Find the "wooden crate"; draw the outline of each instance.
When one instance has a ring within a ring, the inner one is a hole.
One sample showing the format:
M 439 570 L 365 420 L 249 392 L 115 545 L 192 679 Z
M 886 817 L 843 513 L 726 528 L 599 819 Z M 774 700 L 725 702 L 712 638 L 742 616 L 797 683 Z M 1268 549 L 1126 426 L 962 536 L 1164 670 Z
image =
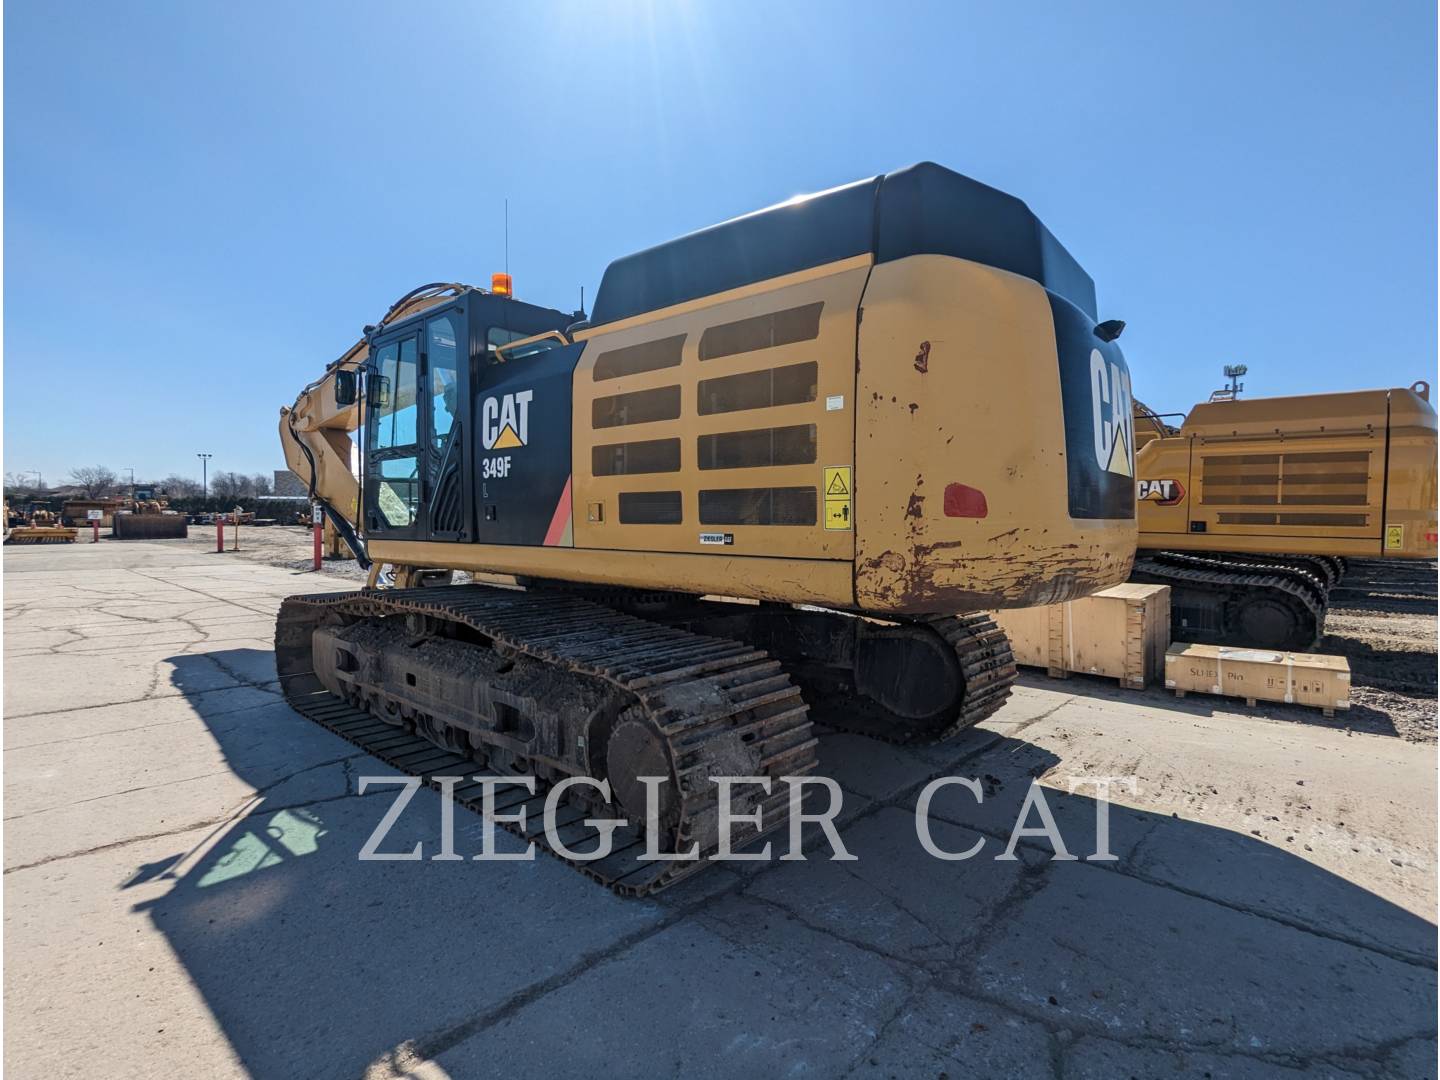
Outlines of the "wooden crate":
M 1059 605 L 1004 610 L 993 612 L 993 616 L 1009 638 L 1016 663 L 1024 666 L 1052 668 L 1052 645 L 1050 640 L 1052 617 L 1052 609 Z M 1057 633 L 1060 624 L 1056 618 Z
M 1080 600 L 1042 607 L 998 611 L 994 616 L 1012 642 L 1017 664 L 1046 668 L 1050 676 L 1060 678 L 1076 672 L 1116 678 L 1124 688 L 1141 688 L 1162 677 L 1170 629 L 1170 588 L 1164 585 L 1124 583 Z
M 1165 655 L 1165 685 L 1180 697 L 1196 692 L 1243 698 L 1250 707 L 1263 700 L 1320 707 L 1326 717 L 1333 717 L 1336 710 L 1348 709 L 1351 677 L 1347 658 L 1336 656 L 1175 642 Z

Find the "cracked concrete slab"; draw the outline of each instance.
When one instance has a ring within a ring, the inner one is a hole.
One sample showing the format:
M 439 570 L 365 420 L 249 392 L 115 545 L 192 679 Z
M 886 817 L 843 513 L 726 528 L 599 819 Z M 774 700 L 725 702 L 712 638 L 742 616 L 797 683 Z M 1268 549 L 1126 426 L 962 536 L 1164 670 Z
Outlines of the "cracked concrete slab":
M 460 1076 L 503 1068 L 518 1075 L 600 1074 L 938 1076 L 1433 1078 L 1434 747 L 1174 706 L 1167 700 L 1027 677 L 998 716 L 946 746 L 904 749 L 833 733 L 822 737 L 821 769 L 846 787 L 840 832 L 860 863 L 828 863 L 815 826 L 807 831 L 808 862 L 718 866 L 649 901 L 624 902 L 546 857 L 534 863 L 359 862 L 358 852 L 393 800 L 393 786 L 356 796 L 358 777 L 394 772 L 289 712 L 276 696 L 270 626 L 281 596 L 353 588 L 353 580 L 309 575 L 158 543 L 6 550 L 6 706 L 6 1065 L 17 1075 L 399 1076 Z M 1067 775 L 1135 774 L 1141 789 L 1111 806 L 1113 864 L 1052 863 L 1044 840 L 1026 840 L 1018 863 L 995 862 L 1029 779 L 1039 776 L 1071 851 L 1093 851 L 1094 795 L 1062 795 Z M 951 851 L 986 840 L 976 859 L 941 863 L 922 855 L 912 813 L 919 787 L 935 774 L 980 777 L 986 799 L 949 787 L 932 804 L 935 841 Z M 400 819 L 382 850 L 438 849 L 440 802 L 424 791 Z M 478 851 L 484 824 L 461 810 L 454 821 L 457 852 Z M 89 787 L 66 788 L 61 774 L 79 770 Z
M 1383 1075 L 1394 1080 L 1436 1080 L 1440 1070 L 1437 1066 L 1437 1042 L 1434 1036 L 1404 1041 L 1382 1059 Z
M 1144 846 L 1134 872 L 1150 881 L 1168 884 L 1246 910 L 1257 911 L 1327 936 L 1359 943 L 1378 951 L 1432 966 L 1436 961 L 1436 928 L 1404 908 L 1375 895 L 1357 896 L 1354 886 L 1337 875 L 1316 875 L 1305 889 L 1296 889 L 1295 846 L 1255 845 L 1250 835 L 1217 829 L 1195 830 L 1179 819 L 1165 818 Z M 1242 862 L 1246 868 L 1244 875 L 1235 875 L 1233 868 Z
M 1060 756 L 1035 743 L 1008 737 L 992 747 L 992 751 L 953 769 L 945 776 L 966 780 L 967 784 L 947 782 L 935 788 L 928 805 L 928 817 L 985 833 L 988 844 L 980 857 L 990 859 L 1005 851 L 1019 826 L 1015 849 L 1058 855 L 1048 835 L 1040 835 L 1045 825 L 1043 809 L 1051 813 L 1064 854 L 1087 860 L 1107 853 L 1125 861 L 1158 823 L 1161 815 L 1140 807 L 1127 807 L 1125 791 L 1117 785 L 1111 789 L 1108 804 L 1098 801 L 1092 775 L 1083 768 L 1071 769 Z M 918 796 L 906 802 L 908 808 L 918 811 Z M 1072 778 L 1079 780 L 1074 793 L 1069 792 Z M 1042 789 L 1031 796 L 1032 783 Z M 1100 830 L 1106 830 L 1102 852 Z
M 186 695 L 181 693 L 74 710 L 62 710 L 6 719 L 4 737 L 6 750 L 49 744 L 59 744 L 114 732 L 173 724 L 186 724 L 193 727 L 195 719 L 216 719 L 229 713 L 240 713 L 278 703 L 283 699 L 277 691 L 247 686 L 230 686 Z
M 114 702 L 145 699 L 161 688 L 160 660 L 140 658 L 121 652 L 77 659 L 74 655 L 53 654 L 5 660 L 4 699 L 5 717 L 107 705 Z M 238 685 L 234 679 L 227 679 L 223 685 Z
M 177 878 L 164 876 L 165 869 L 208 838 L 211 829 L 202 827 L 6 875 L 4 994 L 7 1037 L 4 1041 L 4 1068 L 12 1076 L 89 1079 L 99 1071 L 118 1078 L 137 1078 L 165 1073 L 222 1078 L 250 1076 L 182 956 L 136 907 L 169 894 Z
M 913 991 L 911 977 L 884 959 L 814 931 L 779 910 L 727 896 L 686 922 L 670 927 L 564 983 L 510 1015 L 498 1017 L 458 1043 L 432 1053 L 438 1065 L 451 1076 L 484 1075 L 501 1061 L 507 1076 L 540 1078 L 599 1073 L 617 1076 L 676 1075 L 723 1078 L 766 1075 L 841 1076 L 867 1048 Z
M 422 1033 L 447 1029 L 491 1008 L 668 917 L 665 908 L 653 903 L 628 904 L 610 895 L 597 898 L 586 880 L 546 857 L 526 863 L 435 862 L 358 862 L 356 856 L 391 798 L 385 793 L 293 810 L 279 826 L 264 809 L 222 840 L 215 857 L 152 909 L 156 925 L 175 945 L 253 1071 L 260 1075 L 354 1076 L 375 1056 Z M 439 851 L 439 803 L 433 793 L 421 792 L 392 831 L 381 850 L 404 853 L 420 842 L 425 856 Z M 294 833 L 290 860 L 264 865 L 267 854 L 286 845 L 285 828 Z M 456 838 L 457 852 L 479 850 L 468 824 Z M 499 850 L 518 853 L 521 842 L 501 833 Z M 272 1005 L 257 1008 L 249 987 L 261 988 Z M 584 906 L 590 918 L 574 919 L 573 907 Z M 495 933 L 497 917 L 506 923 L 504 933 Z
M 1082 863 L 1047 863 L 1045 884 L 980 949 L 969 985 L 1025 1014 L 1114 1038 L 1163 1039 L 1193 1047 L 1308 1058 L 1322 1052 L 1344 1053 L 1433 1030 L 1436 1005 L 1434 971 L 1307 933 L 1263 918 Z
M 26 1035 L 6 1040 L 6 1066 L 17 1075 L 93 1075 L 99 1059 L 110 1076 L 190 1075 L 353 1077 L 374 1057 L 415 1034 L 456 1024 L 672 916 L 660 903 L 624 903 L 546 857 L 525 864 L 428 861 L 439 849 L 439 803 L 433 792 L 418 794 L 381 849 L 402 852 L 421 842 L 425 862 L 359 862 L 356 855 L 390 803 L 394 787 L 360 797 L 336 797 L 291 807 L 275 792 L 244 817 L 211 830 L 193 830 L 11 873 L 7 878 L 7 1015 L 26 1017 Z M 474 822 L 457 831 L 456 851 L 478 851 Z M 235 1048 L 235 1055 L 190 1052 L 192 1041 Z M 173 999 L 178 1016 L 167 1016 L 165 994 L 179 982 L 193 989 Z M 516 853 L 521 843 L 501 832 L 498 849 Z M 509 925 L 502 936 L 493 932 L 500 912 Z M 362 770 L 373 775 L 389 771 L 373 761 Z M 583 922 L 572 915 L 581 906 L 590 914 Z
M 1109 1080 L 1126 1075 L 1169 1080 L 1292 1080 L 1356 1080 L 1370 1074 L 1357 1064 L 1357 1071 L 1327 1062 L 1313 1062 L 1296 1066 L 1281 1061 L 1189 1051 L 1179 1052 L 1152 1047 L 1138 1047 L 1086 1038 L 1063 1055 L 1065 1080 Z
M 1432 922 L 1436 906 L 1436 758 L 1433 746 L 1418 746 L 1393 738 L 1255 718 L 1163 712 L 1142 696 L 1122 701 L 1073 700 L 1043 724 L 1024 733 L 1026 743 L 1060 762 L 1052 775 L 1135 776 L 1139 795 L 1115 794 L 1119 802 L 1157 814 L 1172 822 L 1141 847 L 1136 859 L 1163 868 L 1158 876 L 1242 902 L 1264 875 L 1213 873 L 1216 848 L 1210 841 L 1191 860 L 1190 849 L 1197 830 L 1184 830 L 1184 822 L 1204 822 L 1208 841 L 1240 836 L 1244 850 L 1279 849 L 1348 881 L 1360 881 L 1383 898 Z M 1303 912 L 1307 897 L 1293 892 L 1291 907 Z M 1183 875 L 1172 868 L 1177 859 L 1187 865 Z
M 337 764 L 327 774 L 316 767 L 357 753 L 350 744 L 312 725 L 297 725 L 292 710 L 272 698 L 266 705 L 218 714 L 199 725 L 162 724 L 94 734 L 84 738 L 5 751 L 5 857 L 7 869 L 111 844 L 146 833 L 217 821 L 244 805 L 245 801 L 289 776 L 296 776 L 292 800 L 342 793 L 345 789 Z M 65 716 L 53 718 L 62 727 Z
M 932 988 L 918 996 L 889 1023 L 870 1050 L 862 1055 L 847 1076 L 867 1080 L 934 1080 L 938 1077 L 993 1077 L 1008 1080 L 1054 1080 L 1055 1041 L 1045 1027 L 989 1005 Z
M 830 850 L 822 844 L 806 861 L 782 864 L 757 877 L 745 894 L 777 906 L 804 923 L 879 952 L 920 965 L 947 961 L 975 943 L 975 937 L 999 904 L 1014 889 L 1022 865 L 1017 862 L 992 863 L 990 856 L 964 862 L 941 861 L 926 855 L 916 836 L 914 815 L 889 806 L 854 824 L 841 837 L 856 861 L 830 861 Z M 964 851 L 982 838 L 969 831 L 937 821 L 932 831 L 935 843 L 945 850 Z
M 886 800 L 941 771 L 934 761 L 911 748 L 886 744 L 855 734 L 824 731 L 820 737 L 818 754 L 822 773 L 832 778 L 848 791 L 871 799 Z M 983 746 L 995 737 L 981 730 L 962 733 L 961 739 L 969 746 Z

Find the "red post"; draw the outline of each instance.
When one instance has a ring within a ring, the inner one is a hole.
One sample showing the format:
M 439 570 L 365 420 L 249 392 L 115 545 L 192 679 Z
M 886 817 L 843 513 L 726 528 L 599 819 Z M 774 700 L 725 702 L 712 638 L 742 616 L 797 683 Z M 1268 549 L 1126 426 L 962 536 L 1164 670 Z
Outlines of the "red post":
M 313 526 L 313 569 L 317 571 L 321 570 L 322 564 L 323 525 L 318 523 Z
M 93 532 L 92 537 L 92 543 L 98 543 L 99 533 L 99 520 L 92 520 L 92 528 Z
M 216 515 L 217 541 L 217 553 L 224 553 L 224 522 L 223 517 Z

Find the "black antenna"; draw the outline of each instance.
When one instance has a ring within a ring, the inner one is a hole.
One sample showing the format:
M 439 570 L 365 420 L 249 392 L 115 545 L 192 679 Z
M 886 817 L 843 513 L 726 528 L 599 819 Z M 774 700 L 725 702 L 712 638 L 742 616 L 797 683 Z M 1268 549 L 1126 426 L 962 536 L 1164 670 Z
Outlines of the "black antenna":
M 583 283 L 580 286 L 580 301 L 579 312 L 583 319 L 585 313 L 584 290 Z
M 504 265 L 507 277 L 509 273 L 508 258 L 508 196 L 504 201 Z

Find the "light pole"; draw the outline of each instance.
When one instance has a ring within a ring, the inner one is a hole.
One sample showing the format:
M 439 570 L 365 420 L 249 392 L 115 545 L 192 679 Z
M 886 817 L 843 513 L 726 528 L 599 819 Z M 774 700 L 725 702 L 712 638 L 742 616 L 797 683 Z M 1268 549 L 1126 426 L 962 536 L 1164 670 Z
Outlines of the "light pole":
M 205 453 L 201 452 L 196 455 L 202 460 L 202 498 L 207 497 L 208 491 L 208 479 L 207 475 L 208 465 L 208 461 L 213 455 L 210 453 Z
M 1224 375 L 1231 380 L 1231 400 L 1238 399 L 1238 393 L 1245 388 L 1239 381 L 1240 377 L 1248 374 L 1248 367 L 1243 364 L 1224 366 Z

